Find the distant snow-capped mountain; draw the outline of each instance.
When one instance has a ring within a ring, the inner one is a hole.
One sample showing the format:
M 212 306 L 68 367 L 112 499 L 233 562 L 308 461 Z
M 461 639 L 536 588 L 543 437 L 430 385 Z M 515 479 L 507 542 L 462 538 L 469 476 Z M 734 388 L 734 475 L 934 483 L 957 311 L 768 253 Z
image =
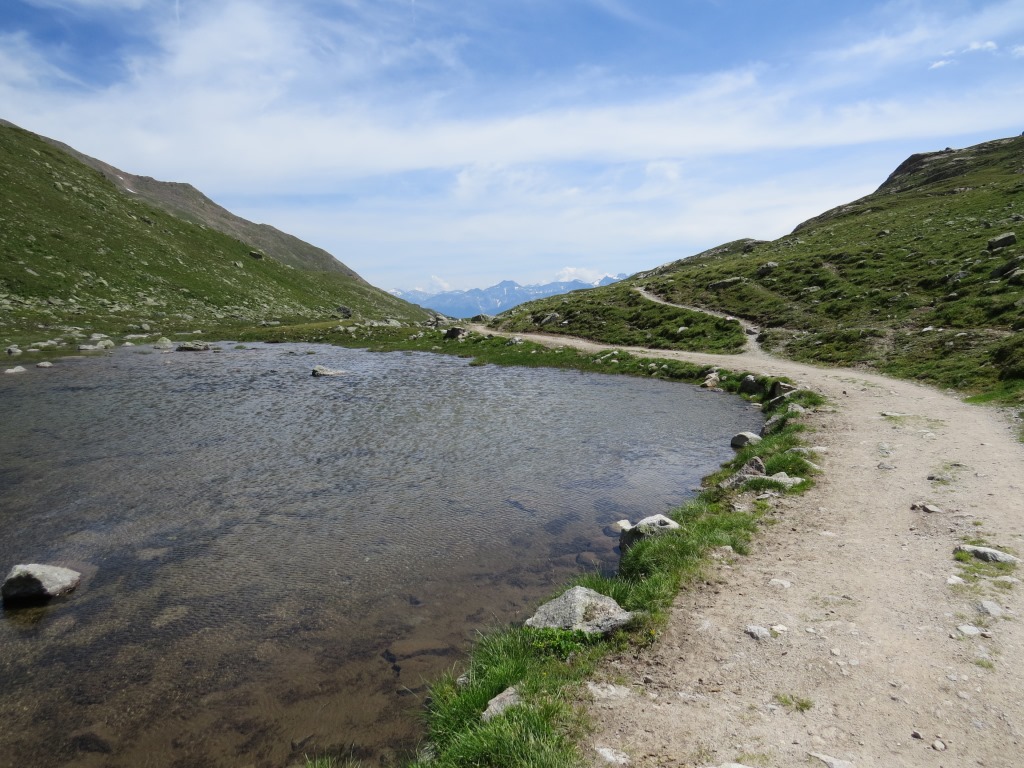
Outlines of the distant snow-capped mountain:
M 447 291 L 433 294 L 417 290 L 391 290 L 391 294 L 400 298 L 451 317 L 466 318 L 481 314 L 497 314 L 525 302 L 578 290 L 611 284 L 625 278 L 625 273 L 614 277 L 607 276 L 598 281 L 591 283 L 580 280 L 565 281 L 523 286 L 508 279 L 486 289 L 472 289 L 464 291 Z

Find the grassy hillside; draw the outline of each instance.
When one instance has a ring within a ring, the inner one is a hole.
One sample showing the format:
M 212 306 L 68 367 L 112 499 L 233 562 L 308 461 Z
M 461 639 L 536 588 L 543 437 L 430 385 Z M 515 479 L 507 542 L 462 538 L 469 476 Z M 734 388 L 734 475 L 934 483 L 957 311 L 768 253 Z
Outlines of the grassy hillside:
M 351 310 L 354 318 L 416 322 L 427 320 L 429 313 L 375 288 L 344 270 L 318 271 L 297 268 L 260 252 L 257 246 L 170 213 L 120 191 L 99 172 L 33 134 L 5 124 L 0 127 L 0 183 L 4 192 L 0 215 L 0 338 L 7 343 L 55 336 L 68 325 L 111 334 L 131 333 L 145 327 L 164 334 L 185 330 L 246 327 L 263 322 L 302 322 L 346 314 L 341 307 Z
M 637 286 L 673 303 L 719 310 L 748 320 L 762 328 L 760 339 L 767 349 L 801 360 L 831 364 L 868 366 L 902 377 L 910 377 L 971 392 L 1020 393 L 1024 369 L 1024 247 L 1021 242 L 999 246 L 999 236 L 1013 232 L 1024 241 L 1024 136 L 988 142 L 969 148 L 914 155 L 901 165 L 875 193 L 804 222 L 791 235 L 769 242 L 738 240 L 635 276 L 620 284 L 523 306 L 501 316 L 497 322 L 508 329 L 565 332 L 621 343 L 649 332 L 658 346 L 719 350 L 724 338 L 718 331 L 696 338 L 670 334 L 662 305 L 638 302 Z M 541 323 L 553 311 L 560 313 L 558 322 Z

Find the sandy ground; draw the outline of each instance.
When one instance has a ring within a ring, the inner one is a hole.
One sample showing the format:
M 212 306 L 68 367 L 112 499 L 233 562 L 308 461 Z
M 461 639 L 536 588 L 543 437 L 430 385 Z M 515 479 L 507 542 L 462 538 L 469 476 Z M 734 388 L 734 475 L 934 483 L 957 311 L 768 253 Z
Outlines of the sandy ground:
M 834 407 L 807 416 L 811 444 L 826 448 L 817 485 L 803 496 L 779 498 L 749 556 L 725 556 L 713 563 L 702 586 L 679 595 L 660 641 L 638 655 L 613 658 L 590 688 L 590 709 L 596 725 L 589 756 L 594 765 L 673 766 L 722 766 L 733 762 L 754 767 L 822 766 L 1024 767 L 1024 586 L 984 579 L 968 586 L 947 583 L 962 570 L 952 551 L 966 538 L 982 538 L 989 545 L 1024 555 L 1024 449 L 1005 413 L 963 403 L 953 394 L 860 371 L 818 368 L 771 357 L 752 346 L 743 355 L 723 356 L 639 350 L 632 351 L 791 378 L 829 397 Z M 523 336 L 547 344 L 599 350 L 604 346 L 559 337 Z M 775 629 L 770 638 L 757 640 L 745 632 L 750 624 Z M 981 601 L 996 603 L 998 617 L 981 612 Z M 924 501 L 942 510 L 930 513 L 911 508 Z M 976 626 L 983 633 L 969 637 L 959 627 Z M 788 702 L 811 705 L 802 712 Z M 1024 565 L 1011 575 L 1024 579 Z

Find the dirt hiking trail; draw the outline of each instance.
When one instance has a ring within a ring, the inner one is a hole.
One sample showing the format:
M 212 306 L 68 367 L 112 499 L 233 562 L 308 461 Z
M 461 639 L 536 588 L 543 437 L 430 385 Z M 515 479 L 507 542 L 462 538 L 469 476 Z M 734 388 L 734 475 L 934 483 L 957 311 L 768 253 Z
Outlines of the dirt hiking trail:
M 719 554 L 700 586 L 678 595 L 666 630 L 651 649 L 611 659 L 588 691 L 596 731 L 588 737 L 588 759 L 596 766 L 723 766 L 735 763 L 756 768 L 826 765 L 836 768 L 960 767 L 1019 768 L 1024 765 L 1024 621 L 1024 568 L 955 584 L 964 567 L 952 555 L 965 538 L 1024 555 L 1024 451 L 1006 414 L 961 402 L 957 397 L 921 385 L 854 370 L 812 367 L 756 352 L 726 356 L 625 348 L 629 352 L 790 378 L 829 397 L 832 406 L 807 415 L 809 444 L 824 448 L 817 485 L 802 496 L 778 497 L 748 556 Z M 564 337 L 517 334 L 533 342 L 597 351 L 608 346 Z M 753 626 L 768 628 L 770 636 L 759 641 L 746 631 Z M 913 508 L 922 502 L 939 510 L 931 512 Z

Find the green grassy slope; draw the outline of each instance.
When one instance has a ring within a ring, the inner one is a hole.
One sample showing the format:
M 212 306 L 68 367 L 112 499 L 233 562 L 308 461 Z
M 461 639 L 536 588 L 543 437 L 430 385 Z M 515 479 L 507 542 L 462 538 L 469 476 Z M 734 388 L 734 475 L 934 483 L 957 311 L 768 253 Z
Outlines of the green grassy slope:
M 628 321 L 634 336 L 666 311 L 656 304 L 638 305 L 629 290 L 639 286 L 670 302 L 727 312 L 760 325 L 762 343 L 770 350 L 801 360 L 830 364 L 861 365 L 970 392 L 1019 392 L 1024 371 L 1024 252 L 1022 243 L 990 248 L 990 241 L 1014 230 L 1024 243 L 1024 137 L 993 141 L 967 148 L 911 156 L 875 193 L 802 223 L 792 234 L 770 242 L 738 240 L 635 276 L 615 286 L 559 297 L 560 323 L 539 324 L 555 305 L 535 302 L 500 316 L 498 323 L 511 330 L 540 330 L 573 333 L 607 339 L 611 325 L 591 321 L 593 304 L 606 304 L 605 314 L 633 313 Z M 722 348 L 722 337 L 710 333 L 702 340 L 655 333 L 663 345 L 686 349 L 701 343 L 708 351 Z
M 354 318 L 419 322 L 430 317 L 426 311 L 394 297 L 342 271 L 322 272 L 298 269 L 269 256 L 253 258 L 254 246 L 205 226 L 185 220 L 120 191 L 101 174 L 32 133 L 0 125 L 0 339 L 9 342 L 50 335 L 47 331 L 73 325 L 111 334 L 132 332 L 144 324 L 162 333 L 198 328 L 210 332 L 272 321 L 305 321 L 330 318 L 341 307 L 351 308 Z

